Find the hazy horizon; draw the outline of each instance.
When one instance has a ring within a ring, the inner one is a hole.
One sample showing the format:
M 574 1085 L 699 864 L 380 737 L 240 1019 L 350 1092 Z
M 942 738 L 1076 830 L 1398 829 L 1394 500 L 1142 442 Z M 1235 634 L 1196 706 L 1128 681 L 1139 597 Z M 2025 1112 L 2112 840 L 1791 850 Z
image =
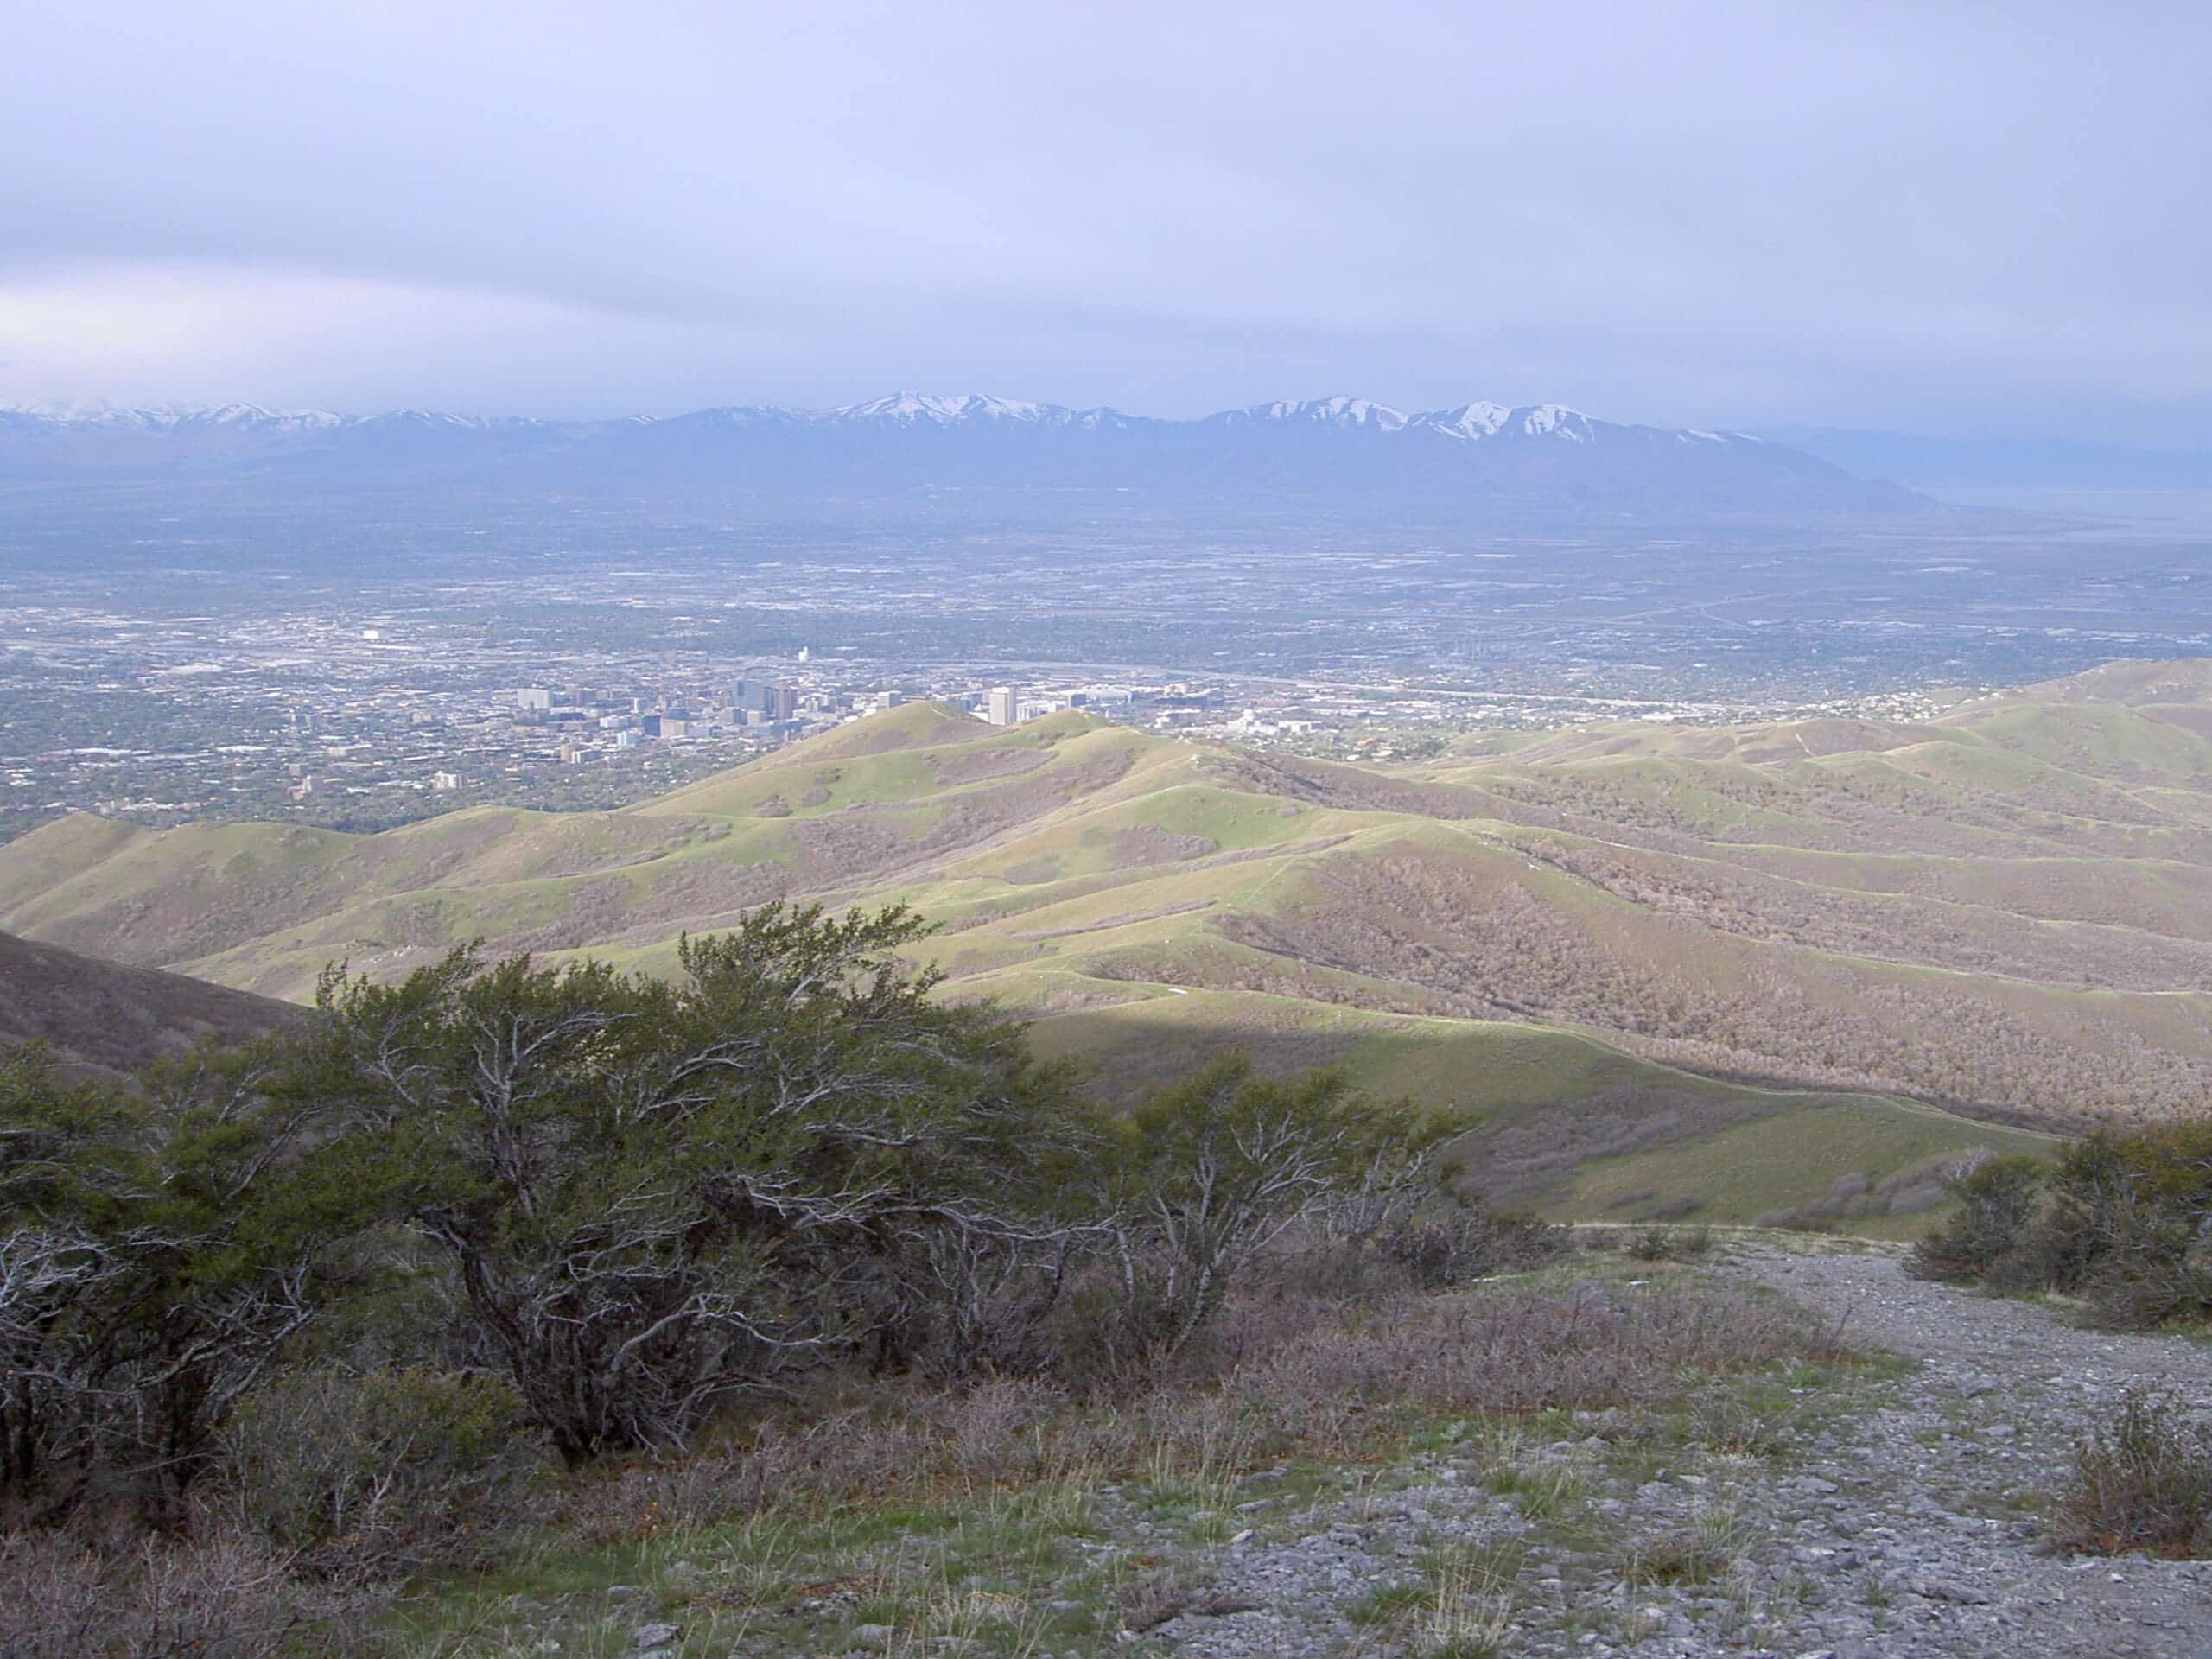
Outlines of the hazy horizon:
M 620 16 L 582 4 L 284 8 L 251 0 L 175 10 L 126 0 L 99 10 L 32 10 L 0 76 L 0 402 L 454 409 L 569 417 L 755 403 L 835 407 L 903 385 L 1183 417 L 1275 398 L 1348 392 L 1406 409 L 1558 402 L 1626 422 L 1739 429 L 1805 425 L 2194 448 L 2212 446 L 2212 235 L 2194 197 L 2212 152 L 2199 92 L 2212 49 L 2212 17 L 2045 7 L 1936 15 L 1901 5 L 1506 13 L 1388 0 L 1352 17 L 1311 3 L 1185 13 L 1152 3 L 1095 16 L 993 3 L 935 16 L 853 3 L 785 11 L 677 3 Z
M 671 419 L 721 408 L 762 407 L 808 415 L 836 414 L 863 408 L 870 403 L 908 396 L 945 401 L 973 397 L 1084 412 L 1101 408 L 1143 419 L 1182 423 L 1274 404 L 1318 404 L 1353 398 L 1411 417 L 1484 402 L 1503 403 L 1477 391 L 1433 410 L 1341 391 L 1258 399 L 1249 404 L 1173 414 L 1121 405 L 1078 405 L 1054 398 L 1004 399 L 988 387 L 901 386 L 842 404 L 736 401 L 652 408 L 615 405 L 547 416 L 491 405 L 383 404 L 337 407 L 323 404 L 270 405 L 245 398 L 188 398 L 138 401 L 110 397 L 86 398 L 0 399 L 0 411 L 69 420 L 111 414 L 196 415 L 219 412 L 227 408 L 255 408 L 270 416 L 322 415 L 353 421 L 414 410 L 486 419 L 533 418 L 556 423 Z M 1875 428 L 1853 429 L 1796 422 L 1718 429 L 1789 446 L 1827 434 L 1961 444 L 2017 442 L 2027 448 L 2042 443 L 2132 452 L 2212 453 L 2212 439 L 2204 444 L 2131 445 L 2095 439 L 1982 437 Z M 1635 423 L 1675 429 L 1683 423 L 1660 417 Z M 1574 410 L 1603 421 L 1611 417 L 1604 409 Z

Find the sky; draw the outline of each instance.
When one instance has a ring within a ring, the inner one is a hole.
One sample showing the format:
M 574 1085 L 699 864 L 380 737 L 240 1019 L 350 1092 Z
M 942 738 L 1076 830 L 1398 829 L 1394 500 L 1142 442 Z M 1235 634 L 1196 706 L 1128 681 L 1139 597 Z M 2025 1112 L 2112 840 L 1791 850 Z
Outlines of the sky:
M 2212 447 L 2212 7 L 2193 4 L 1614 3 L 905 1 L 575 0 L 0 0 L 0 403 L 170 403 L 595 415 L 761 402 L 826 407 L 906 386 L 1185 416 L 1277 397 L 1353 393 L 1411 409 L 1557 400 L 1607 418 L 1743 428 L 1802 424 Z

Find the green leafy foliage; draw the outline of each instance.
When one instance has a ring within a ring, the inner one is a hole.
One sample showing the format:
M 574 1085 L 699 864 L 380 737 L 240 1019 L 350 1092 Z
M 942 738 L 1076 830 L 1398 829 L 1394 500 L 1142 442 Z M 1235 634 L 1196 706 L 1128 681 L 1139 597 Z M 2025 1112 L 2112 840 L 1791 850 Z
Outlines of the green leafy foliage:
M 1988 1276 L 2009 1270 L 2043 1205 L 2046 1167 L 2041 1161 L 2020 1154 L 1982 1160 L 1948 1183 L 1950 1193 L 1959 1201 L 1959 1211 L 1920 1243 L 1914 1255 L 1914 1270 L 1926 1277 L 1957 1281 Z
M 925 930 L 901 908 L 833 920 L 817 910 L 768 906 L 726 937 L 684 943 L 678 984 L 588 963 L 545 969 L 524 957 L 487 966 L 464 950 L 395 986 L 327 977 L 323 1028 L 286 1088 L 344 1116 L 346 1165 L 447 1254 L 497 1360 L 564 1458 L 677 1442 L 721 1403 L 868 1338 L 891 1357 L 909 1332 L 916 1276 L 953 1270 L 948 1240 L 988 1258 L 1046 1243 L 1057 1230 L 1047 1168 L 1080 1140 L 1082 1124 L 1062 1073 L 1033 1066 L 1014 1025 L 931 999 L 931 976 L 904 970 L 897 954 Z
M 2165 1125 L 2123 1135 L 2096 1135 L 2069 1146 L 2051 1178 L 2052 1208 L 2039 1240 L 2044 1279 L 2059 1287 L 2081 1290 L 2107 1323 L 2143 1328 L 2171 1322 L 2201 1322 L 2212 1315 L 2212 1265 L 2202 1252 L 2208 1224 L 2212 1224 L 2212 1123 L 2199 1122 Z
M 1376 1240 L 1380 1255 L 1402 1269 L 1419 1289 L 1436 1291 L 1490 1274 L 1524 1270 L 1552 1261 L 1572 1248 L 1572 1230 L 1524 1214 L 1500 1214 L 1481 1205 L 1459 1203 L 1442 1214 L 1410 1219 L 1383 1230 Z
M 1992 1159 L 1952 1182 L 1961 1211 L 1919 1247 L 1916 1267 L 1928 1276 L 1982 1281 L 2003 1288 L 2040 1288 L 2081 1294 L 2104 1323 L 2135 1328 L 2212 1319 L 2212 1263 L 2204 1252 L 2212 1221 L 2212 1125 L 2196 1121 L 2124 1134 L 2100 1133 L 2069 1145 L 2051 1167 L 2021 1159 Z
M 206 1052 L 152 1071 L 137 1090 L 71 1084 L 39 1052 L 23 1052 L 0 1068 L 0 1338 L 9 1382 L 0 1408 L 5 1487 L 14 1497 L 64 1506 L 105 1486 L 168 1513 L 209 1464 L 213 1430 L 315 1313 L 331 1240 L 348 1233 L 363 1216 L 362 1196 L 334 1179 L 314 1149 L 320 1132 L 311 1110 L 269 1090 L 282 1051 L 265 1044 L 231 1053 Z
M 800 1377 L 855 1362 L 938 1378 L 1074 1372 L 1087 1354 L 1143 1363 L 1182 1352 L 1260 1257 L 1295 1239 L 1359 1262 L 1434 1189 L 1458 1118 L 1370 1098 L 1332 1071 L 1274 1078 L 1231 1053 L 1116 1118 L 1087 1104 L 1066 1067 L 1037 1063 L 1019 1026 L 985 1007 L 948 1005 L 907 957 L 927 930 L 903 908 L 842 916 L 770 904 L 725 936 L 683 942 L 680 979 L 458 951 L 391 986 L 330 971 L 308 1026 L 233 1053 L 205 1052 L 126 1085 L 77 1086 L 35 1052 L 0 1065 L 0 1421 L 8 1493 L 53 1515 L 105 1492 L 125 1492 L 173 1523 L 210 1467 L 227 1467 L 230 1505 L 269 1541 L 350 1572 L 438 1558 L 458 1504 L 495 1504 L 521 1427 L 568 1462 L 682 1446 L 709 1422 L 787 1395 Z

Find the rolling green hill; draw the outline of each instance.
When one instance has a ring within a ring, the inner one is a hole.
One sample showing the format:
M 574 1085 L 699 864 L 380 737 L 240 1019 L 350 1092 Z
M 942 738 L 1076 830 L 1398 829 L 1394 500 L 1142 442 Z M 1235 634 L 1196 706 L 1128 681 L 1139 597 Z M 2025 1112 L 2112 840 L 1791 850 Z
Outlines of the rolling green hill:
M 2040 1128 L 2173 1116 L 2212 1101 L 2212 664 L 2123 664 L 1905 724 L 1824 719 L 1730 729 L 1649 723 L 1578 728 L 1510 743 L 1477 740 L 1417 768 L 1367 769 L 1176 741 L 1065 715 L 1001 731 L 936 705 L 905 706 L 624 812 L 552 816 L 483 808 L 368 837 L 251 823 L 154 830 L 72 818 L 0 849 L 0 927 L 74 949 L 299 1000 L 332 959 L 391 977 L 476 937 L 498 951 L 585 952 L 665 969 L 680 931 L 710 931 L 768 898 L 909 901 L 942 925 L 927 950 L 953 995 L 995 997 L 1033 1014 L 1042 1046 L 1093 1056 L 1103 1089 L 1129 1092 L 1232 1040 L 1279 1064 L 1339 1061 L 1373 1084 L 1487 1108 L 1486 1180 L 1548 1205 L 1632 1214 L 1683 1209 L 1731 1220 L 1792 1205 L 1910 1209 L 1925 1196 L 1927 1169 L 1964 1142 L 2008 1141 L 1993 1122 Z

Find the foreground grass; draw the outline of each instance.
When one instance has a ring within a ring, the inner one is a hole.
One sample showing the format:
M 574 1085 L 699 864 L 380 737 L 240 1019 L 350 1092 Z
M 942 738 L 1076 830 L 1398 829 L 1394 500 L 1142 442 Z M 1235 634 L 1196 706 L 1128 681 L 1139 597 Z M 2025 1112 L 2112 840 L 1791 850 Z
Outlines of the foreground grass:
M 663 1646 L 680 1654 L 724 1654 L 748 1642 L 791 1643 L 808 1651 L 956 1645 L 963 1652 L 1029 1653 L 1048 1637 L 1057 1645 L 1080 1644 L 1133 1570 L 1119 1556 L 1091 1560 L 1095 1495 L 1087 1478 L 1078 1474 L 1059 1482 L 930 1503 L 860 1503 L 801 1497 L 740 1520 L 590 1548 L 556 1540 L 504 1573 L 428 1590 L 391 1618 L 392 1650 L 410 1655 L 539 1652 L 548 1630 L 557 1630 L 563 1654 L 631 1655 L 641 1626 L 677 1625 Z
M 1012 1382 L 821 1414 L 687 1460 L 607 1472 L 565 1492 L 558 1512 L 501 1571 L 416 1585 L 384 1624 L 385 1651 L 410 1659 L 477 1653 L 632 1654 L 645 1629 L 671 1656 L 855 1651 L 967 1656 L 1116 1652 L 1179 1614 L 1241 1611 L 1209 1586 L 1224 1548 L 1295 1538 L 1323 1509 L 1362 1511 L 1446 1466 L 1463 1469 L 1538 1535 L 1555 1534 L 1628 1555 L 1635 1542 L 1590 1513 L 1593 1481 L 1645 1459 L 1757 1455 L 1802 1427 L 1811 1401 L 1867 1373 L 1772 1299 L 1713 1289 L 1694 1268 L 1580 1255 L 1566 1263 L 1459 1293 L 1330 1311 L 1288 1301 L 1244 1308 L 1221 1334 L 1239 1357 L 1198 1382 L 1169 1378 L 1128 1399 L 1089 1399 Z M 1352 1616 L 1414 1651 L 1465 1659 L 1499 1650 L 1518 1562 L 1444 1547 Z M 1577 1413 L 1633 1407 L 1638 1431 L 1606 1456 L 1548 1462 L 1535 1449 L 1580 1431 Z
M 1716 1284 L 1705 1271 L 1726 1236 L 1688 1262 L 1579 1247 L 1539 1268 L 1425 1295 L 1368 1259 L 1347 1279 L 1303 1256 L 1238 1293 L 1197 1351 L 1143 1377 L 991 1380 L 957 1388 L 854 1374 L 825 1377 L 811 1398 L 739 1425 L 688 1455 L 541 1478 L 518 1516 L 461 1541 L 471 1566 L 353 1586 L 313 1579 L 239 1531 L 131 1557 L 52 1535 L 0 1535 L 0 1650 L 16 1659 L 144 1650 L 247 1659 L 295 1654 L 390 1659 L 549 1654 L 697 1659 L 863 1651 L 912 1659 L 1010 1659 L 1143 1650 L 1178 1617 L 1233 1614 L 1243 1552 L 1302 1546 L 1319 1529 L 1384 1520 L 1414 1548 L 1402 1573 L 1338 1611 L 1385 1649 L 1444 1659 L 1484 1659 L 1516 1621 L 1584 1616 L 1557 1590 L 1556 1560 L 1571 1558 L 1630 1586 L 1730 1582 L 1726 1529 L 1646 1534 L 1627 1495 L 1667 1470 L 1708 1475 L 1715 1487 L 1773 1465 L 1886 1387 L 1890 1369 L 1851 1357 L 1777 1294 Z M 1438 1533 L 1420 1514 L 1439 1494 L 1505 1538 Z

